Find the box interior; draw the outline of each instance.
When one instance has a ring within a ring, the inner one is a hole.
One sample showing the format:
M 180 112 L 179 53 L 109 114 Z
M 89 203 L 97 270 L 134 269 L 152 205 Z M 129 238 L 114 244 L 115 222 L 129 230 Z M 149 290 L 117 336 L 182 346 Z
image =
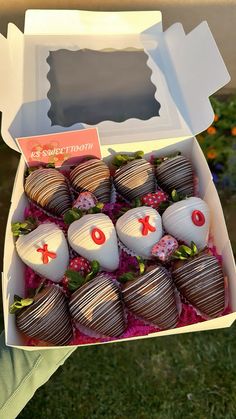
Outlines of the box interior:
M 157 142 L 150 141 L 143 144 L 143 149 L 147 158 L 152 155 L 159 156 L 179 151 L 191 160 L 195 171 L 199 181 L 199 196 L 206 201 L 210 208 L 212 220 L 211 227 L 211 233 L 214 237 L 214 243 L 217 249 L 217 252 L 223 256 L 223 267 L 225 275 L 228 277 L 230 290 L 229 294 L 231 298 L 230 302 L 233 313 L 222 317 L 191 325 L 151 334 L 145 337 L 162 336 L 168 334 L 182 333 L 221 327 L 226 327 L 230 325 L 236 317 L 236 280 L 233 256 L 220 202 L 212 180 L 211 174 L 203 154 L 195 138 L 161 140 Z M 40 347 L 33 347 L 25 346 L 25 341 L 15 327 L 15 321 L 14 316 L 9 314 L 9 305 L 11 304 L 14 294 L 22 295 L 24 292 L 24 267 L 22 262 L 17 255 L 15 249 L 14 240 L 11 233 L 11 222 L 17 221 L 23 217 L 24 210 L 27 204 L 27 200 L 24 194 L 23 183 L 25 164 L 23 158 L 21 158 L 12 195 L 12 203 L 10 211 L 6 234 L 3 283 L 4 305 L 5 328 L 7 345 L 14 346 L 30 350 L 35 350 Z M 133 152 L 134 143 L 124 145 L 119 145 L 115 146 L 114 150 L 109 147 L 103 146 L 102 151 L 103 158 L 108 164 L 115 152 Z M 47 346 L 47 348 L 56 348 Z
M 19 151 L 14 138 L 45 134 L 67 130 L 69 125 L 71 130 L 89 127 L 92 121 L 87 111 L 78 119 L 68 120 L 67 113 L 75 104 L 69 93 L 74 89 L 74 78 L 65 77 L 66 70 L 58 67 L 62 64 L 57 62 L 61 49 L 64 55 L 78 56 L 86 50 L 90 50 L 92 55 L 109 57 L 116 52 L 120 54 L 138 54 L 144 62 L 144 54 L 148 59 L 143 67 L 145 76 L 137 92 L 135 83 L 130 91 L 130 78 L 137 73 L 126 68 L 125 75 L 122 79 L 122 88 L 127 90 L 121 98 L 125 105 L 123 109 L 123 121 L 117 121 L 113 111 L 112 120 L 106 119 L 105 113 L 99 115 L 100 109 L 94 113 L 101 140 L 103 157 L 108 161 L 114 152 L 123 151 L 129 152 L 142 148 L 148 157 L 153 152 L 157 155 L 165 154 L 177 149 L 191 159 L 199 179 L 200 196 L 207 201 L 213 214 L 212 231 L 218 252 L 223 254 L 225 272 L 229 279 L 232 310 L 236 311 L 236 284 L 233 257 L 221 207 L 207 164 L 197 142 L 192 136 L 202 131 L 211 124 L 214 116 L 209 100 L 209 96 L 229 81 L 229 75 L 206 22 L 201 23 L 198 27 L 186 35 L 181 24 L 177 23 L 163 33 L 160 12 L 98 12 L 31 10 L 26 13 L 24 35 L 14 24 L 9 24 L 7 39 L 0 36 L 0 49 L 3 59 L 3 65 L 1 69 L 1 92 L 0 109 L 3 113 L 2 122 L 2 135 L 7 144 Z M 23 184 L 25 164 L 21 157 L 15 182 L 6 233 L 3 284 L 5 329 L 7 345 L 19 347 L 30 350 L 39 349 L 24 346 L 24 342 L 15 328 L 14 316 L 9 315 L 9 305 L 15 293 L 19 295 L 24 292 L 23 264 L 17 256 L 11 231 L 11 223 L 22 218 L 27 201 L 24 195 Z M 161 335 L 229 326 L 236 317 L 235 313 L 217 319 L 151 335 Z M 115 80 L 113 85 L 112 65 L 106 65 L 105 70 L 110 68 L 108 78 L 109 82 L 102 99 L 116 95 L 121 88 L 117 79 L 116 67 L 114 71 Z M 144 99 L 143 95 L 147 85 L 153 100 L 151 110 L 145 106 L 141 111 L 144 118 L 140 120 L 139 107 L 135 107 L 134 98 L 138 95 L 139 101 Z M 100 94 L 92 68 L 88 79 L 92 84 L 90 105 L 94 98 Z M 62 78 L 68 90 L 65 95 L 57 84 Z M 129 96 L 131 101 L 131 113 L 127 115 L 127 102 Z M 82 96 L 84 85 L 83 78 L 79 87 Z M 62 104 L 63 112 L 58 111 Z M 72 83 L 67 86 L 68 79 Z M 133 81 L 139 84 L 139 79 Z

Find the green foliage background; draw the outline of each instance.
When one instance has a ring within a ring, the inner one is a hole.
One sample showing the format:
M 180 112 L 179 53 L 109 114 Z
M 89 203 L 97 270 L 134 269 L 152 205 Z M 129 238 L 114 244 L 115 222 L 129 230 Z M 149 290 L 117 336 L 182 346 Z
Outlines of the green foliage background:
M 213 179 L 220 190 L 229 191 L 232 193 L 236 193 L 236 97 L 230 97 L 226 100 L 222 100 L 212 97 L 211 102 L 215 112 L 215 119 L 216 119 L 210 128 L 201 134 L 197 136 L 200 145 L 205 155 L 213 175 Z M 215 130 L 215 134 L 210 132 Z

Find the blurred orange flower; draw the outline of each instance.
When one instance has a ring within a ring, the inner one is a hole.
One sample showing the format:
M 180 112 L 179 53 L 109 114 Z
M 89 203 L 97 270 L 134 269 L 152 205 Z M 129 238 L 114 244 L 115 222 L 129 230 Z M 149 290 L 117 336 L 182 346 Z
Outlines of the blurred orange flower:
M 231 132 L 232 136 L 236 136 L 236 126 L 234 126 L 231 130 Z
M 215 134 L 216 132 L 216 128 L 212 126 L 211 126 L 207 129 L 207 133 L 211 135 Z
M 219 117 L 216 113 L 214 116 L 214 122 L 217 122 L 219 119 Z
M 212 149 L 208 151 L 207 154 L 207 158 L 210 159 L 215 159 L 217 157 L 217 153 L 215 149 Z

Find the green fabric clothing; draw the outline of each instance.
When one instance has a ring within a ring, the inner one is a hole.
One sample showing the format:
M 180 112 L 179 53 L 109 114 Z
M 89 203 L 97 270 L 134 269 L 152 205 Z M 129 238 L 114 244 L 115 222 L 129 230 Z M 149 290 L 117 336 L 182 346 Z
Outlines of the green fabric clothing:
M 63 364 L 76 348 L 64 349 L 50 349 L 29 351 L 8 347 L 5 344 L 5 337 L 3 332 L 0 337 L 0 419 L 15 419 L 17 416 L 34 394 L 36 390 L 46 382 L 57 369 L 61 365 Z

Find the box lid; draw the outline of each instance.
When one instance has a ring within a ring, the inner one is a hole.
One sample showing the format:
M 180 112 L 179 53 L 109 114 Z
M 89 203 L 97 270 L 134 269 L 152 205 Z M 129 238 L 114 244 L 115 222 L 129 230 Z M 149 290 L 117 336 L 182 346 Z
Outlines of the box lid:
M 214 116 L 209 97 L 231 80 L 207 23 L 203 22 L 186 35 L 181 24 L 177 22 L 164 32 L 162 30 L 161 13 L 157 11 L 119 12 L 95 12 L 68 10 L 30 10 L 26 12 L 24 34 L 14 24 L 9 24 L 7 39 L 0 36 L 0 49 L 3 65 L 0 71 L 1 94 L 0 105 L 2 112 L 2 135 L 6 143 L 14 149 L 18 149 L 14 138 L 78 129 L 94 125 L 98 127 L 102 145 L 197 135 L 211 124 Z M 82 79 L 78 96 L 81 103 L 77 104 L 76 87 L 72 85 L 67 89 L 69 81 L 73 79 L 73 67 L 68 77 L 57 69 L 63 67 L 60 63 L 73 62 L 72 57 L 76 57 L 75 68 L 82 68 L 87 59 L 103 64 L 105 58 L 113 70 L 112 74 L 100 72 L 99 84 L 96 79 L 100 64 L 88 66 L 88 80 Z M 86 107 L 84 103 L 88 104 L 91 115 L 86 121 Z M 114 110 L 110 117 L 104 119 L 104 112 L 110 112 L 113 106 Z M 116 120 L 116 108 L 122 116 L 120 120 Z M 68 97 L 70 93 L 73 97 L 73 103 L 68 103 Z M 99 108 L 99 118 L 93 122 Z M 68 116 L 74 115 L 78 119 L 71 120 Z M 120 60 L 116 57 L 124 57 L 123 52 L 127 58 Z M 126 63 L 120 67 L 117 63 L 121 62 Z M 94 113 L 93 107 L 96 102 L 97 106 Z M 142 63 L 145 54 L 145 67 Z M 58 60 L 62 53 L 62 61 Z M 152 101 L 154 107 L 149 106 Z M 101 84 L 105 81 L 105 87 Z M 128 115 L 127 119 L 122 115 Z

